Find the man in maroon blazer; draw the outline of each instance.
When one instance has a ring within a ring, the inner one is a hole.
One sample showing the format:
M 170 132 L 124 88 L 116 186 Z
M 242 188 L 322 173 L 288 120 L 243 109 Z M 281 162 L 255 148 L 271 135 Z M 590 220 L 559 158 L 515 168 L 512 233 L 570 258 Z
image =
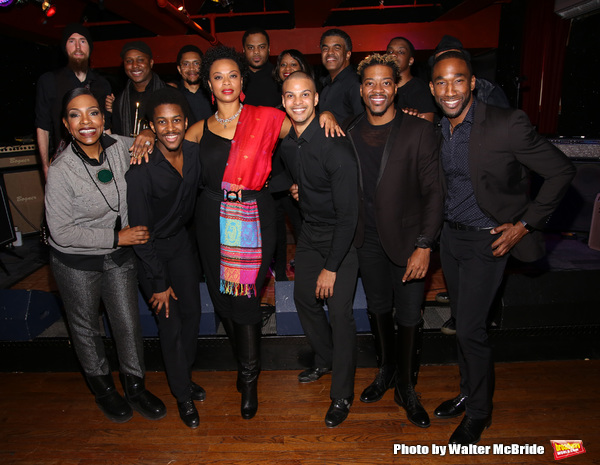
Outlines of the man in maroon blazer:
M 456 317 L 457 347 L 461 379 L 459 396 L 440 404 L 433 414 L 438 418 L 452 418 L 465 413 L 463 420 L 450 438 L 450 443 L 467 445 L 478 442 L 482 433 L 491 423 L 494 371 L 492 355 L 487 335 L 486 324 L 491 304 L 500 285 L 509 253 L 520 260 L 531 261 L 541 258 L 544 253 L 543 238 L 540 231 L 566 191 L 575 171 L 570 161 L 550 143 L 535 132 L 523 111 L 490 106 L 472 97 L 476 81 L 468 58 L 459 51 L 449 51 L 436 58 L 433 66 L 430 89 L 444 116 L 441 121 L 442 142 L 440 156 L 445 184 L 444 221 L 440 244 L 442 265 L 448 288 L 453 313 Z M 529 170 L 540 174 L 545 181 L 534 200 L 529 195 Z
M 421 305 L 424 297 L 424 278 L 428 269 L 431 250 L 442 224 L 442 189 L 439 176 L 438 141 L 430 122 L 397 111 L 394 101 L 400 77 L 400 70 L 393 56 L 374 54 L 364 59 L 359 66 L 361 81 L 360 91 L 366 111 L 352 121 L 346 133 L 353 145 L 359 164 L 360 203 L 359 218 L 355 240 L 358 253 L 360 270 L 367 300 L 368 312 L 377 352 L 379 371 L 373 383 L 365 389 L 360 400 L 367 403 L 379 401 L 388 389 L 395 386 L 395 401 L 406 410 L 409 421 L 420 427 L 429 427 L 430 421 L 414 390 L 419 369 L 422 329 Z M 398 336 L 397 344 L 394 326 L 393 309 L 395 307 Z

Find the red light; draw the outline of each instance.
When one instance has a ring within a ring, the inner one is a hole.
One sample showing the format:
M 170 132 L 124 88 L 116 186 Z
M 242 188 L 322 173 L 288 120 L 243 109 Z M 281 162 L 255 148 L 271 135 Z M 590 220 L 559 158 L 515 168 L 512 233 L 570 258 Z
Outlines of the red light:
M 56 7 L 53 5 L 47 9 L 46 13 L 45 13 L 47 17 L 51 17 L 55 15 L 56 11 Z

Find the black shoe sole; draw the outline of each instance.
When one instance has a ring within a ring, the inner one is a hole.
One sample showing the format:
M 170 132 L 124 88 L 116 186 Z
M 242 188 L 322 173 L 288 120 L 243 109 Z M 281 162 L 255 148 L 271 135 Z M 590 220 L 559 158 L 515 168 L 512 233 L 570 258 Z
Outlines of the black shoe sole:
M 155 421 L 163 418 L 166 417 L 167 413 L 166 409 L 163 413 L 157 414 L 147 413 L 146 411 L 139 407 L 129 402 L 130 407 L 136 412 L 146 419 Z
M 107 418 L 112 421 L 116 423 L 125 423 L 131 420 L 133 416 L 133 412 L 125 416 L 116 416 L 111 414 L 105 410 L 98 404 L 97 404 L 99 408 L 106 417 Z

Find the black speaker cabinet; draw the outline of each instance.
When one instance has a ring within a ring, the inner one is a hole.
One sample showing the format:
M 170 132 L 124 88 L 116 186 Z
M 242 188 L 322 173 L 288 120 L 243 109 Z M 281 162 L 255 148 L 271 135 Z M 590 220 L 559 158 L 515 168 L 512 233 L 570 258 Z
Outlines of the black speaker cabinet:
M 0 247 L 13 242 L 16 240 L 16 237 L 13 225 L 12 218 L 7 198 L 6 198 L 4 186 L 0 178 Z
M 536 328 L 558 326 L 575 326 L 596 325 L 600 324 L 600 293 L 598 293 L 598 283 L 600 283 L 600 270 L 590 270 L 576 271 L 551 271 L 534 274 L 510 274 L 506 276 L 498 295 L 495 322 L 501 329 L 518 328 Z

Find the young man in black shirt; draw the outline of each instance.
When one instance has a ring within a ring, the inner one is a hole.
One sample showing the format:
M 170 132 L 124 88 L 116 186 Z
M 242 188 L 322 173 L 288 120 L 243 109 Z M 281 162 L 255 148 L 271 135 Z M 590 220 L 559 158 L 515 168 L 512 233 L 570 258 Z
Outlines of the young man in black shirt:
M 147 101 L 149 123 L 157 138 L 156 145 L 147 163 L 132 166 L 126 175 L 128 186 L 129 221 L 131 226 L 146 225 L 150 232 L 150 239 L 146 244 L 134 247 L 140 266 L 138 277 L 142 291 L 156 314 L 163 357 L 170 389 L 177 400 L 180 417 L 189 428 L 196 428 L 200 421 L 193 400 L 204 401 L 206 392 L 191 380 L 191 374 L 196 355 L 197 341 L 201 310 L 197 256 L 186 226 L 193 214 L 197 190 L 200 180 L 199 146 L 184 139 L 187 122 L 187 105 L 184 97 L 175 89 L 169 87 L 154 92 Z
M 373 54 L 360 62 L 361 94 L 367 110 L 352 122 L 346 132 L 353 145 L 359 162 L 361 195 L 359 220 L 355 242 L 357 249 L 362 280 L 367 298 L 368 314 L 375 342 L 379 371 L 373 383 L 364 390 L 360 399 L 367 403 L 379 401 L 388 389 L 395 387 L 395 401 L 406 410 L 409 421 L 420 427 L 429 427 L 430 421 L 414 390 L 418 375 L 423 325 L 421 306 L 424 296 L 424 279 L 429 266 L 430 254 L 442 224 L 442 188 L 439 180 L 437 139 L 433 125 L 417 117 L 406 115 L 393 104 L 400 78 L 400 69 L 395 59 L 390 55 Z M 394 307 L 398 333 L 396 338 L 393 311 Z
M 357 220 L 358 203 L 357 192 L 357 166 L 351 147 L 345 138 L 327 137 L 321 128 L 315 110 L 318 100 L 314 81 L 308 74 L 299 71 L 290 75 L 283 84 L 283 104 L 293 126 L 282 147 L 282 158 L 295 184 L 292 192 L 299 202 L 304 218 L 296 252 L 294 299 L 302 326 L 315 353 L 315 365 L 298 376 L 300 383 L 312 382 L 332 371 L 330 396 L 332 401 L 324 421 L 328 427 L 335 427 L 346 419 L 353 400 L 354 376 L 356 361 L 356 330 L 352 306 L 358 268 L 357 252 L 352 246 Z M 323 307 L 326 301 L 329 313 L 329 323 Z

